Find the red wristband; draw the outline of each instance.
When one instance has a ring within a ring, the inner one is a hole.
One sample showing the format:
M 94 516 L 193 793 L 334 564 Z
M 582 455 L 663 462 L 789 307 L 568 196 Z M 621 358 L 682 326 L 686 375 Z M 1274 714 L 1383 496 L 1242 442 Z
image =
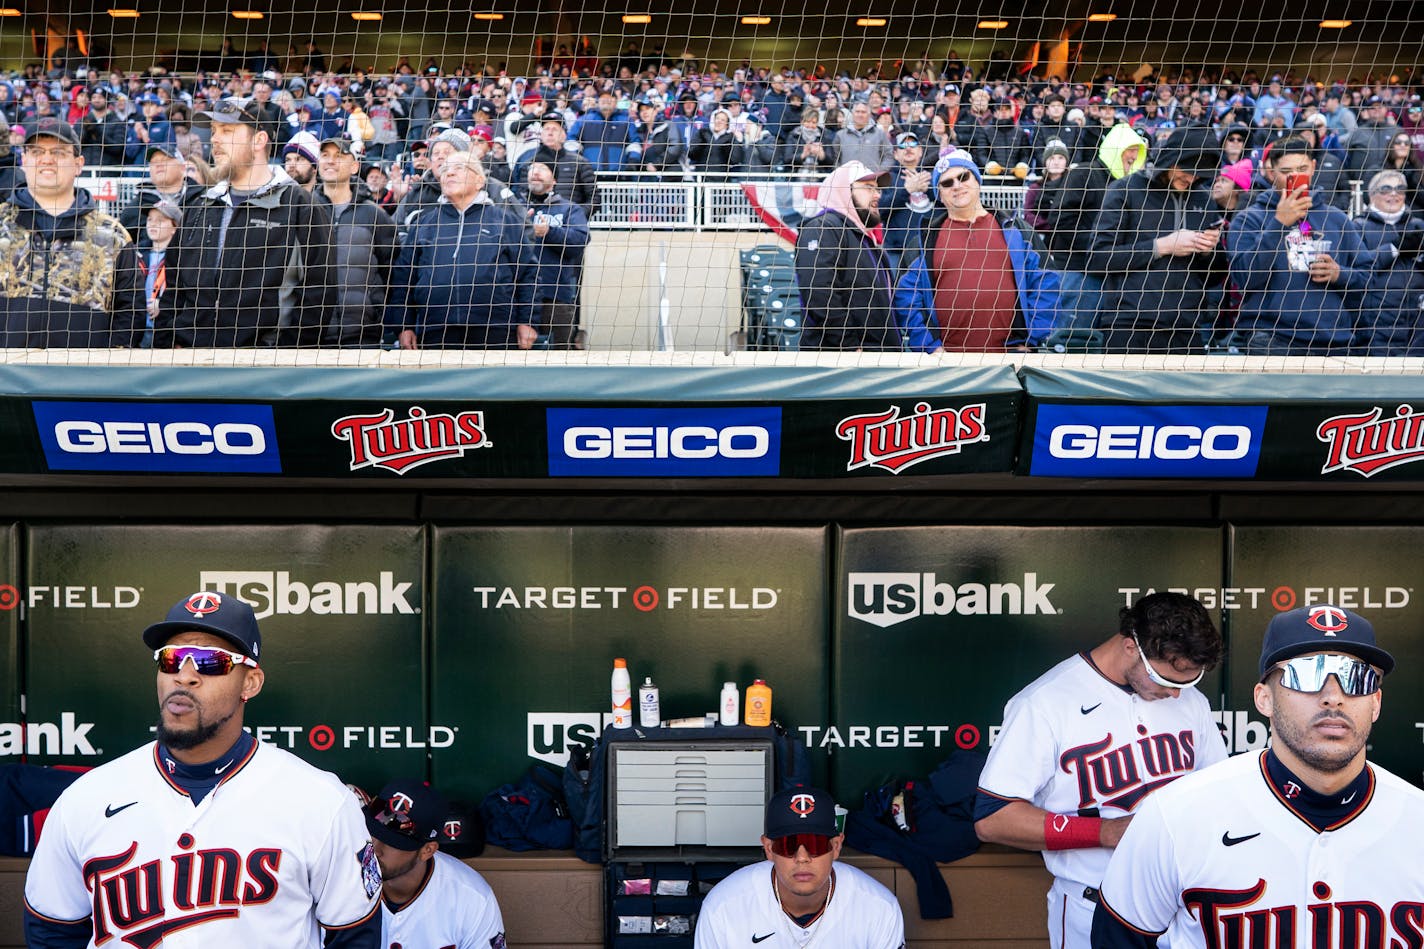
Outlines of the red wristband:
M 1101 846 L 1101 819 L 1062 814 L 1046 813 L 1044 823 L 1045 849 L 1050 851 L 1089 848 Z

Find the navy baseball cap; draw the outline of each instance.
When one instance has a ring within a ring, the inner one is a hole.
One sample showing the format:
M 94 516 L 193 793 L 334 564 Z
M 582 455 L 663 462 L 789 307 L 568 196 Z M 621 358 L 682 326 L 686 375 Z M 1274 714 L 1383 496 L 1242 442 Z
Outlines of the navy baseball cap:
M 450 801 L 437 836 L 441 850 L 460 859 L 479 856 L 485 846 L 486 840 L 484 826 L 475 808 L 463 802 Z
M 1265 632 L 1259 669 L 1262 680 L 1277 663 L 1298 655 L 1325 650 L 1356 656 L 1378 667 L 1386 674 L 1393 670 L 1396 661 L 1391 655 L 1377 645 L 1372 624 L 1355 612 L 1336 606 L 1323 604 L 1299 608 L 1279 614 L 1270 621 Z
M 42 137 L 51 137 L 77 148 L 80 144 L 79 136 L 69 124 L 51 116 L 38 120 L 28 131 L 24 141 L 24 145 L 29 145 L 36 139 Z
M 402 851 L 415 851 L 430 841 L 437 841 L 448 814 L 448 806 L 443 797 L 426 783 L 417 779 L 396 779 L 385 785 L 375 799 L 363 809 L 368 830 L 374 837 L 389 846 Z
M 155 152 L 160 152 L 171 158 L 179 158 L 178 146 L 174 143 L 168 142 L 154 142 L 147 145 L 145 149 L 145 161 L 150 160 Z
M 765 816 L 765 836 L 773 840 L 797 834 L 810 834 L 831 837 L 838 836 L 835 815 L 835 801 L 828 791 L 815 787 L 797 786 L 780 791 L 767 802 Z
M 229 641 L 245 655 L 255 660 L 260 660 L 261 638 L 254 612 L 249 604 L 228 595 L 209 591 L 200 591 L 189 595 L 174 605 L 168 612 L 165 621 L 148 626 L 143 633 L 144 644 L 154 650 L 161 648 L 171 637 L 180 633 L 193 631 L 210 633 Z

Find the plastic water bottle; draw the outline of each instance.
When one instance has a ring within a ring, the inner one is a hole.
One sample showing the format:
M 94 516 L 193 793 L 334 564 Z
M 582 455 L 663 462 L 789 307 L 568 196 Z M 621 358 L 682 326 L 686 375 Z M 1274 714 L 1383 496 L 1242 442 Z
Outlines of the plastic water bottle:
M 630 678 L 625 658 L 615 658 L 611 681 L 612 726 L 616 728 L 627 728 L 633 725 L 631 686 Z
M 659 690 L 650 677 L 645 677 L 645 683 L 639 688 L 639 722 L 642 727 L 658 727 L 660 723 L 660 713 Z
M 753 684 L 748 688 L 746 695 L 746 701 L 745 724 L 749 726 L 769 726 L 771 721 L 772 689 L 761 679 L 755 679 Z
M 719 717 L 720 724 L 724 726 L 734 726 L 739 724 L 740 702 L 739 691 L 735 683 L 730 681 L 724 683 L 720 698 Z

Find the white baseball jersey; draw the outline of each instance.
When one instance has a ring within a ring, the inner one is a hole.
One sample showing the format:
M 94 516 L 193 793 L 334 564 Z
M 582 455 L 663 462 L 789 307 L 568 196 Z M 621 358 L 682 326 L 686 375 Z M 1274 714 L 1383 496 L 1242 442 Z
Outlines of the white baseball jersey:
M 1168 933 L 1160 944 L 1181 947 L 1265 946 L 1274 949 L 1400 949 L 1424 945 L 1424 799 L 1424 793 L 1388 772 L 1369 765 L 1371 780 L 1360 794 L 1359 807 L 1318 833 L 1266 779 L 1264 753 L 1243 756 L 1182 781 L 1152 797 L 1138 813 L 1113 856 L 1101 888 L 1101 909 L 1141 934 Z
M 81 776 L 63 793 L 51 811 L 27 875 L 24 899 L 32 912 L 58 922 L 92 919 L 90 946 L 119 945 L 173 949 L 245 946 L 320 947 L 323 938 L 318 925 L 336 929 L 356 926 L 376 913 L 380 887 L 379 870 L 356 799 L 340 780 L 271 745 L 257 743 L 195 807 L 187 793 L 170 780 L 153 742 Z
M 827 949 L 902 949 L 905 941 L 902 912 L 896 898 L 889 890 L 862 871 L 842 863 L 834 863 L 834 888 L 829 902 L 820 917 L 808 927 L 801 928 L 786 915 L 773 887 L 773 863 L 765 861 L 737 870 L 715 886 L 704 901 L 698 915 L 695 934 L 695 949 L 738 949 L 755 946 L 759 949 L 807 949 L 812 946 Z
M 1184 774 L 1226 759 L 1226 747 L 1205 697 L 1195 687 L 1182 690 L 1178 697 L 1148 701 L 1110 681 L 1080 653 L 1058 664 L 1014 696 L 1005 707 L 1003 728 L 991 749 L 979 780 L 979 790 L 995 798 L 1026 801 L 1051 813 L 1072 814 L 1094 807 L 1104 819 L 1132 815 L 1147 796 Z M 1111 852 L 1107 847 L 1043 852 L 1044 863 L 1053 876 L 1081 888 L 1100 884 Z
M 480 874 L 456 858 L 437 851 L 432 859 L 432 870 L 424 885 L 411 900 L 395 910 L 387 900 L 382 902 L 383 932 L 382 946 L 397 949 L 505 949 L 505 938 L 502 917 L 494 893 Z

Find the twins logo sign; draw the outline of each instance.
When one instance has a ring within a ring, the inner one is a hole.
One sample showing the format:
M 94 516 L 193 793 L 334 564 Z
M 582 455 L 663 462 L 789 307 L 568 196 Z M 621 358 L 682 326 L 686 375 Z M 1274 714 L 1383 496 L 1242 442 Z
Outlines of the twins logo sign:
M 836 424 L 837 438 L 851 443 L 851 454 L 846 470 L 853 471 L 864 468 L 877 468 L 896 474 L 923 461 L 959 453 L 965 446 L 988 441 L 990 437 L 985 425 L 986 404 L 982 402 L 955 408 L 933 409 L 928 402 L 918 402 L 911 414 L 901 417 L 900 405 L 892 405 L 884 412 L 849 416 Z

